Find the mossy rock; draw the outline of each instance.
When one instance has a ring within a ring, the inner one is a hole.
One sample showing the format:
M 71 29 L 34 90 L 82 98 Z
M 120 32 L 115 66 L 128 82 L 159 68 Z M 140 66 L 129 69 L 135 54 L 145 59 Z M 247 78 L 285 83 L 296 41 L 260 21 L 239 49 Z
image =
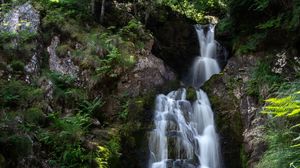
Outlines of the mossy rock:
M 58 46 L 56 50 L 59 57 L 60 56 L 62 57 L 68 55 L 69 50 L 70 51 L 73 51 L 72 46 L 69 45 L 71 44 L 62 44 Z
M 188 89 L 187 87 L 186 99 L 193 102 L 194 101 L 197 99 L 197 94 L 195 89 L 191 87 L 189 87 Z
M 33 144 L 31 140 L 28 136 L 20 135 L 13 135 L 9 137 L 8 138 L 5 144 L 6 152 L 5 154 L 9 157 L 13 159 L 16 159 L 25 157 L 32 153 L 32 146 Z
M 24 120 L 29 123 L 36 123 L 34 124 L 42 123 L 43 120 L 44 122 L 46 118 L 42 110 L 39 108 L 33 107 L 35 108 L 31 108 L 27 110 L 24 114 Z

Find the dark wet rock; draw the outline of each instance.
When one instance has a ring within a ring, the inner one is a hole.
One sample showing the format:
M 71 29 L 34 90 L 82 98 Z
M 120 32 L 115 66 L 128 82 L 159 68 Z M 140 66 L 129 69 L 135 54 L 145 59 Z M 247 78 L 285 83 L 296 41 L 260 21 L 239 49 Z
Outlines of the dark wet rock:
M 152 52 L 158 57 L 165 61 L 171 68 L 175 70 L 180 77 L 181 77 L 187 73 L 189 69 L 195 56 L 199 55 L 199 46 L 196 32 L 193 25 L 196 24 L 194 21 L 190 20 L 183 16 L 173 11 L 167 7 L 159 8 L 152 13 L 151 13 L 147 23 L 147 28 L 150 29 L 155 37 L 155 41 L 154 46 Z
M 255 97 L 248 95 L 246 91 L 246 83 L 250 79 L 251 71 L 259 59 L 263 57 L 263 53 L 256 53 L 256 55 L 246 55 L 236 56 L 230 59 L 223 72 L 223 73 L 214 76 L 204 85 L 204 89 L 210 98 L 211 103 L 216 116 L 217 125 L 220 135 L 221 143 L 225 166 L 232 168 L 240 168 L 243 164 L 247 164 L 249 168 L 255 167 L 255 165 L 261 157 L 266 148 L 263 138 L 264 132 L 265 116 L 259 113 L 262 106 Z M 241 157 L 243 153 L 247 159 L 247 163 L 243 163 L 241 161 Z

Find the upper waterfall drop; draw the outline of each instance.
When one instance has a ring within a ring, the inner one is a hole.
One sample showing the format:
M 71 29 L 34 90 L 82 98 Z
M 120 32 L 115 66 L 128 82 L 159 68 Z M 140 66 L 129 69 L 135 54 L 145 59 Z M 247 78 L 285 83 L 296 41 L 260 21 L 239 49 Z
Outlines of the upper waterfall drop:
M 205 92 L 200 89 L 196 90 L 197 99 L 193 103 L 187 100 L 186 99 L 187 92 L 185 88 L 181 88 L 176 91 L 173 91 L 166 95 L 161 94 L 156 97 L 156 103 L 154 120 L 155 128 L 150 133 L 149 144 L 150 156 L 148 168 L 221 168 L 220 150 L 218 136 L 215 129 L 214 116 L 209 100 Z M 218 73 L 221 71 L 217 59 L 217 43 L 214 38 L 214 25 L 205 26 L 197 25 L 195 27 L 198 36 L 200 47 L 200 56 L 196 58 L 193 65 L 190 73 L 191 79 L 189 84 L 197 88 L 198 88 L 213 75 Z
M 219 73 L 221 70 L 217 60 L 217 48 L 218 44 L 215 40 L 214 37 L 215 25 L 195 25 L 195 29 L 197 33 L 198 41 L 199 41 L 200 55 L 196 57 L 194 62 L 190 73 L 192 76 L 192 86 L 197 88 L 199 87 L 213 75 Z

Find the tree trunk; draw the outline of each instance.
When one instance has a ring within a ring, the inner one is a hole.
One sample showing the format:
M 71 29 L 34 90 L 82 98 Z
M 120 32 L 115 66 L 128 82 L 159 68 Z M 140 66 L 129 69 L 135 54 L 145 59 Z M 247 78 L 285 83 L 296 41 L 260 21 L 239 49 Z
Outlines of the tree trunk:
M 103 22 L 105 11 L 105 0 L 102 0 L 102 3 L 100 17 L 100 23 L 104 23 Z
M 147 3 L 146 3 L 145 7 L 146 5 L 145 16 L 144 20 L 145 18 L 144 22 L 145 20 L 145 25 L 147 25 L 147 22 L 151 12 L 153 10 L 153 6 L 151 5 L 155 5 L 150 2 L 149 2 Z
M 1 0 L 1 4 L 4 4 L 5 3 L 4 0 Z
M 93 16 L 95 13 L 95 0 L 91 0 L 91 12 Z

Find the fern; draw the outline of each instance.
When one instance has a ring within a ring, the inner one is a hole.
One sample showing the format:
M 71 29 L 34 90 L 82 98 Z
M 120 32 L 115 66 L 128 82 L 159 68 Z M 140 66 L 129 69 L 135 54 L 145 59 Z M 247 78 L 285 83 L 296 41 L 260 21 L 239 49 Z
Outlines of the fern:
M 261 113 L 270 114 L 276 117 L 287 117 L 296 118 L 300 116 L 300 91 L 297 91 L 288 96 L 277 98 L 270 98 L 266 100 L 267 105 Z M 291 127 L 288 132 L 289 135 L 296 134 L 298 135 L 289 142 L 290 146 L 289 147 L 294 149 L 285 148 L 285 152 L 286 150 L 288 155 L 289 153 L 288 159 L 293 158 L 297 156 L 300 152 L 300 139 L 299 132 L 297 132 L 298 129 L 297 129 L 300 125 L 300 123 L 297 123 Z M 290 163 L 290 167 L 295 167 L 295 165 L 299 165 L 299 159 Z M 295 132 L 291 130 L 295 130 L 296 132 Z M 275 150 L 274 153 L 276 152 Z

